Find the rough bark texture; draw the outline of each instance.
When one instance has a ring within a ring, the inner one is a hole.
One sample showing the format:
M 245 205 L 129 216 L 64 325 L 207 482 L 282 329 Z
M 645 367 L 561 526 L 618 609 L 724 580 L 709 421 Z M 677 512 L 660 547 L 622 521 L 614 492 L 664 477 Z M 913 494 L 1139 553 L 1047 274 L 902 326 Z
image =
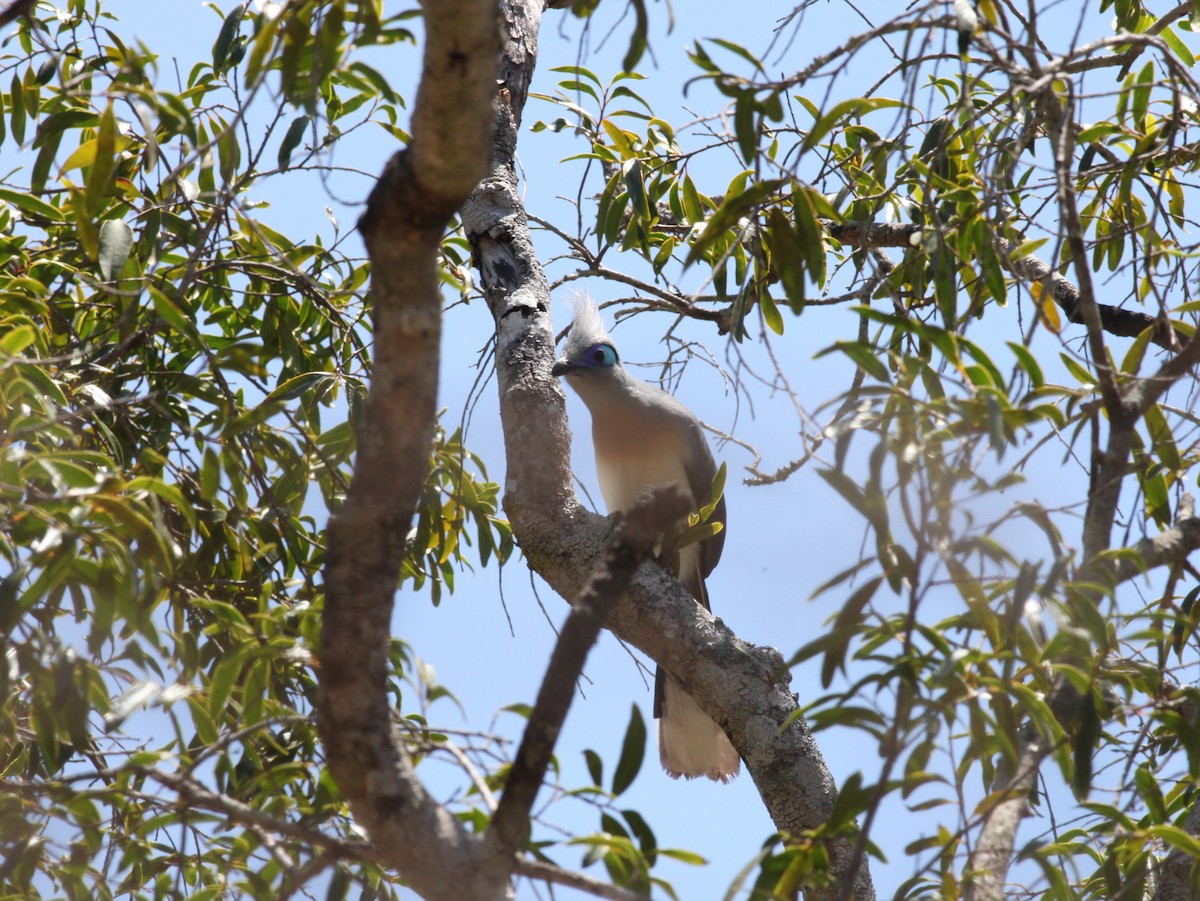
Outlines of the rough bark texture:
M 1177 564 L 1187 558 L 1189 554 L 1200 548 L 1200 518 L 1188 517 L 1179 520 L 1172 528 L 1155 536 L 1140 541 L 1134 548 L 1138 553 L 1138 560 L 1123 558 L 1116 567 L 1115 580 L 1121 582 L 1134 578 L 1139 574 L 1159 567 Z
M 487 169 L 500 28 L 494 0 L 439 0 L 426 6 L 424 71 L 413 114 L 411 145 L 391 159 L 371 196 L 361 226 L 373 267 L 374 372 L 363 425 L 359 433 L 355 475 L 345 504 L 329 525 L 325 609 L 321 646 L 321 687 L 317 701 L 318 720 L 330 768 L 342 792 L 383 859 L 400 870 L 412 886 L 426 898 L 503 898 L 510 868 L 484 859 L 478 842 L 424 790 L 394 732 L 386 687 L 392 604 L 409 525 L 426 472 L 436 417 L 441 300 L 437 266 L 438 246 L 450 217 Z
M 496 323 L 496 365 L 508 462 L 505 507 L 529 564 L 568 600 L 581 597 L 594 566 L 611 547 L 610 521 L 585 510 L 572 492 L 564 397 L 550 370 L 554 349 L 548 286 L 532 245 L 513 166 L 517 127 L 532 75 L 543 0 L 508 0 L 500 3 L 507 45 L 497 64 L 501 30 L 496 0 L 440 0 L 427 4 L 425 67 L 413 117 L 411 146 L 388 163 L 361 224 L 372 262 L 375 365 L 354 479 L 345 505 L 330 525 L 318 716 L 329 767 L 382 861 L 399 869 L 416 891 L 429 899 L 505 898 L 532 800 L 569 699 L 551 698 L 540 708 L 489 833 L 471 834 L 425 792 L 392 728 L 386 685 L 392 599 L 411 518 L 426 470 L 436 413 L 441 304 L 436 264 L 438 245 L 450 217 L 478 182 L 461 213 Z M 741 642 L 659 567 L 648 563 L 637 569 L 607 623 L 614 632 L 665 666 L 730 735 L 780 832 L 798 834 L 823 824 L 837 791 L 787 686 L 789 675 L 778 653 Z M 989 875 L 974 897 L 999 898 L 1023 804 L 1043 754 L 1033 738 L 1025 745 L 1009 799 L 994 807 L 972 862 Z M 1119 334 L 1138 333 L 1156 320 L 1080 299 L 1078 290 L 1040 261 L 1026 258 L 1011 265 L 1015 275 L 1054 283 L 1054 295 L 1070 319 Z M 1127 424 L 1200 360 L 1200 342 L 1193 339 L 1153 377 L 1126 390 L 1113 440 L 1119 445 Z M 875 897 L 866 867 L 852 873 L 853 845 L 845 840 L 830 845 L 834 884 L 807 890 L 806 899 Z M 832 236 L 849 243 L 910 245 L 913 228 L 830 225 Z M 1194 519 L 1141 548 L 1148 567 L 1200 542 Z M 580 614 L 580 634 L 549 675 L 551 680 L 581 662 L 603 611 L 590 606 Z M 1113 473 L 1124 474 L 1128 455 L 1110 441 Z M 1158 329 L 1155 341 L 1178 349 L 1179 336 Z M 491 115 L 498 74 L 502 86 L 494 135 Z
M 1181 850 L 1175 849 L 1170 852 L 1160 865 L 1157 885 L 1153 895 L 1153 901 L 1195 901 L 1196 894 L 1193 890 L 1193 882 L 1191 876 L 1193 869 L 1200 865 L 1200 860 Z M 1186 832 L 1194 837 L 1200 837 L 1200 803 L 1193 806 L 1183 826 Z
M 530 813 L 548 767 L 586 659 L 613 607 L 624 597 L 634 573 L 651 554 L 662 534 L 689 511 L 691 500 L 671 486 L 649 495 L 616 524 L 603 560 L 562 627 L 505 786 L 504 792 L 486 836 L 496 855 L 509 860 L 518 851 L 529 827 Z
M 496 324 L 496 369 L 508 463 L 504 505 L 527 562 L 566 599 L 579 597 L 594 563 L 604 551 L 610 521 L 582 508 L 572 489 L 564 396 L 550 369 L 555 353 L 548 284 L 538 262 L 518 190 L 514 164 L 518 102 L 530 77 L 519 62 L 535 58 L 537 49 L 517 43 L 535 38 L 541 0 L 512 0 L 507 16 L 523 24 L 520 33 L 514 33 L 501 67 L 515 82 L 506 85 L 495 136 L 493 169 L 461 211 Z M 728 733 L 744 759 L 778 830 L 795 835 L 823 824 L 832 808 L 837 789 L 803 720 L 797 719 L 781 729 L 798 707 L 787 685 L 788 673 L 778 652 L 744 643 L 698 605 L 661 567 L 648 563 L 638 571 L 623 602 L 609 615 L 609 629 L 665 666 Z M 850 842 L 836 842 L 829 850 L 835 877 L 833 886 L 811 889 L 806 898 L 838 898 L 841 887 L 853 880 L 855 899 L 875 897 L 865 865 L 852 879 L 847 871 L 854 851 Z

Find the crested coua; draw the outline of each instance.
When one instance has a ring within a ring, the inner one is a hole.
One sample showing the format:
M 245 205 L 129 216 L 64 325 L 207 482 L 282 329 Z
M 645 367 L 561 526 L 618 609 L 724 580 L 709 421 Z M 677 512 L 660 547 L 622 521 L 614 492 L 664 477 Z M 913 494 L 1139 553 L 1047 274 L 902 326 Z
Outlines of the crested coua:
M 609 511 L 632 509 L 646 489 L 674 484 L 687 488 L 698 502 L 708 496 L 717 469 L 697 417 L 670 394 L 627 373 L 592 301 L 582 297 L 575 305 L 575 314 L 563 355 L 554 364 L 552 374 L 564 377 L 589 408 L 599 485 Z M 662 766 L 671 777 L 707 777 L 724 783 L 738 774 L 740 759 L 724 732 L 660 666 L 656 672 L 654 705 Z M 680 549 L 678 578 L 699 604 L 711 610 L 704 582 L 719 560 L 724 542 L 724 530 L 713 536 Z M 725 502 L 720 499 L 711 521 L 726 522 Z

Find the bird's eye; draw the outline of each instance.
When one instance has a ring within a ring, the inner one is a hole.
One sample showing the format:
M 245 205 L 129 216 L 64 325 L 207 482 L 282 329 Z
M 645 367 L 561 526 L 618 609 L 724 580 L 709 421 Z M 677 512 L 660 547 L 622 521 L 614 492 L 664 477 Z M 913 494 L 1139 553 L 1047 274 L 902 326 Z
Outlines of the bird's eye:
M 588 357 L 591 364 L 595 366 L 613 366 L 617 361 L 617 355 L 615 350 L 611 345 L 605 344 L 596 344 L 588 352 Z

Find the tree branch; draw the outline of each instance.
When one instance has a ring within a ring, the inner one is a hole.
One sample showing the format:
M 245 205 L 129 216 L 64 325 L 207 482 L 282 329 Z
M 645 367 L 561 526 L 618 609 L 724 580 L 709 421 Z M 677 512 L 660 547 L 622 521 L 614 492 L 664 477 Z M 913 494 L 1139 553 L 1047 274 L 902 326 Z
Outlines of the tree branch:
M 1013 258 L 1016 248 L 1008 241 L 998 239 L 996 243 L 998 255 L 1005 268 L 1015 276 L 1029 282 L 1049 285 L 1056 303 L 1070 322 L 1083 325 L 1079 288 L 1045 261 L 1031 255 Z M 911 224 L 824 221 L 828 235 L 844 244 L 872 248 L 889 247 L 910 248 L 927 227 Z M 1136 337 L 1148 328 L 1154 328 L 1152 339 L 1154 343 L 1168 350 L 1179 350 L 1183 337 L 1164 319 L 1106 304 L 1095 303 L 1102 329 L 1109 334 L 1125 337 Z
M 551 864 L 526 858 L 518 858 L 516 862 L 514 872 L 525 877 L 577 889 L 597 897 L 617 901 L 650 901 L 649 896 L 611 883 L 598 880 L 581 873 L 560 868 Z
M 1122 559 L 1115 569 L 1114 577 L 1117 584 L 1126 581 L 1155 568 L 1181 563 L 1194 551 L 1200 549 L 1200 518 L 1190 517 L 1179 521 L 1170 529 L 1155 536 L 1144 539 L 1133 546 L 1137 559 Z
M 441 306 L 436 254 L 448 221 L 487 169 L 500 32 L 495 0 L 440 0 L 425 5 L 426 42 L 422 78 L 413 114 L 411 145 L 391 158 L 371 196 L 360 225 L 372 264 L 371 300 L 374 330 L 374 368 L 364 419 L 359 432 L 355 474 L 344 505 L 329 523 L 325 607 L 320 648 L 321 681 L 317 699 L 318 723 L 331 772 L 355 814 L 388 864 L 400 869 L 409 883 L 427 899 L 502 896 L 512 862 L 483 861 L 478 839 L 424 790 L 392 726 L 387 688 L 392 602 L 405 549 L 405 538 L 426 473 L 436 418 Z
M 608 521 L 582 508 L 572 489 L 569 439 L 562 390 L 549 373 L 555 350 L 548 285 L 535 252 L 520 197 L 514 165 L 516 111 L 502 103 L 497 125 L 493 170 L 463 207 L 462 220 L 496 325 L 496 372 L 507 459 L 504 507 L 529 565 L 566 599 L 580 595 L 593 563 L 604 552 Z M 725 729 L 743 757 L 779 831 L 797 836 L 824 823 L 832 809 L 837 789 L 787 687 L 789 675 L 778 652 L 742 642 L 701 607 L 661 567 L 649 565 L 637 570 L 626 597 L 610 615 L 609 629 L 662 664 Z M 841 884 L 852 883 L 858 901 L 875 898 L 867 867 L 851 873 L 852 842 L 836 839 L 828 847 L 833 885 L 812 888 L 805 896 L 811 899 L 837 898 Z M 541 0 L 509 0 L 514 6 L 540 8 Z
M 626 516 L 618 516 L 604 558 L 562 627 L 499 804 L 486 835 L 497 853 L 504 857 L 513 857 L 523 842 L 528 829 L 529 814 L 549 764 L 586 658 L 610 612 L 625 594 L 636 570 L 651 554 L 664 533 L 691 510 L 691 498 L 670 485 L 645 496 Z
M 1191 873 L 1197 862 L 1194 856 L 1176 847 L 1159 864 L 1158 884 L 1155 889 L 1152 901 L 1194 901 L 1195 895 L 1192 889 Z M 1200 838 L 1200 803 L 1194 803 L 1183 825 L 1184 830 L 1193 837 Z
M 4 27 L 19 18 L 28 17 L 33 11 L 36 4 L 36 0 L 12 0 L 7 7 L 0 11 L 0 27 Z
M 137 771 L 177 793 L 188 806 L 224 815 L 265 832 L 283 836 L 321 848 L 342 860 L 368 860 L 383 862 L 376 848 L 369 843 L 342 839 L 329 835 L 316 827 L 277 817 L 228 796 L 210 791 L 186 774 L 169 772 L 155 767 L 138 767 Z

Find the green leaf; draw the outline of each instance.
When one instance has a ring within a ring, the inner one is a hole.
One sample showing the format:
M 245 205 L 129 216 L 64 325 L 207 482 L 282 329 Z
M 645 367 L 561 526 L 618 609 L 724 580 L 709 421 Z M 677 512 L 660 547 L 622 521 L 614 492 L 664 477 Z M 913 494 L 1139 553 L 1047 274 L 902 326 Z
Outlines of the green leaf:
M 742 46 L 727 40 L 719 38 L 708 38 L 710 42 L 727 50 L 733 53 L 752 65 L 757 72 L 766 75 L 765 70 L 762 64 L 755 56 Z
M 6 331 L 0 339 L 0 354 L 6 357 L 16 357 L 36 340 L 36 332 L 33 326 L 28 324 L 21 324 Z
M 594 751 L 590 749 L 586 749 L 583 753 L 590 778 L 595 786 L 602 786 L 603 782 L 603 762 L 599 755 Z
M 1085 798 L 1090 791 L 1093 768 L 1093 757 L 1096 744 L 1101 734 L 1102 724 L 1096 702 L 1096 691 L 1092 690 L 1085 692 L 1078 716 L 1078 725 L 1073 744 L 1073 752 L 1074 774 L 1072 784 L 1077 797 Z
M 824 240 L 824 227 L 820 218 L 837 219 L 837 214 L 824 196 L 813 188 L 801 187 L 793 191 L 792 198 L 793 221 L 798 238 L 798 247 L 805 257 L 807 275 L 814 284 L 823 286 L 826 279 L 826 248 Z
M 770 330 L 777 335 L 782 336 L 784 331 L 784 325 L 783 320 L 778 308 L 769 294 L 763 293 L 759 298 L 759 304 L 763 314 L 765 322 Z
M 1153 61 L 1148 61 L 1138 74 L 1133 92 L 1132 105 L 1132 112 L 1135 125 L 1140 132 L 1145 134 L 1147 130 L 1147 117 L 1151 91 L 1155 76 L 1155 67 Z
M 292 400 L 314 391 L 319 384 L 334 379 L 329 373 L 321 372 L 313 372 L 296 375 L 282 383 L 269 393 L 263 403 Z
M 819 358 L 834 352 L 840 352 L 844 354 L 857 364 L 866 374 L 886 384 L 891 382 L 890 374 L 887 369 L 877 356 L 878 352 L 872 345 L 856 341 L 838 341 L 816 354 L 814 358 Z
M 1171 473 L 1182 473 L 1185 468 L 1172 432 L 1161 407 L 1157 404 L 1151 404 L 1144 413 L 1144 419 L 1153 447 L 1164 467 Z
M 648 863 L 653 866 L 657 853 L 657 843 L 655 835 L 643 817 L 636 810 L 622 810 L 621 814 L 628 824 L 632 833 L 638 840 L 642 854 L 646 856 Z
M 200 472 L 200 492 L 203 499 L 210 502 L 214 500 L 220 487 L 220 457 L 212 447 L 207 447 L 204 451 L 202 464 Z
M 836 104 L 816 121 L 813 127 L 806 136 L 801 148 L 801 153 L 806 152 L 814 147 L 834 128 L 844 120 L 861 118 L 864 114 L 880 109 L 907 106 L 902 102 L 885 98 L 863 98 L 859 97 L 843 101 Z
M 125 487 L 126 493 L 133 495 L 143 491 L 148 491 L 169 504 L 185 518 L 190 526 L 195 527 L 197 522 L 194 509 L 183 493 L 179 486 L 165 482 L 160 479 L 148 476 L 139 476 L 130 480 Z
M 889 529 L 886 505 L 877 488 L 872 489 L 869 493 L 862 488 L 848 475 L 840 470 L 826 468 L 818 470 L 818 474 L 853 508 L 867 519 L 879 534 L 880 538 L 886 537 Z
M 622 62 L 622 71 L 631 72 L 640 60 L 648 45 L 647 41 L 648 29 L 648 17 L 645 0 L 629 0 L 629 5 L 633 8 L 635 16 L 635 24 L 628 48 Z
M 1087 370 L 1087 369 L 1066 353 L 1061 353 L 1060 358 L 1064 365 L 1072 375 L 1081 385 L 1090 386 L 1094 386 L 1098 383 L 1096 377 Z
M 1176 618 L 1171 632 L 1170 645 L 1181 660 L 1185 646 L 1200 624 L 1196 615 L 1197 609 L 1197 601 L 1200 597 L 1200 585 L 1191 589 L 1179 604 L 1179 614 Z
M 94 127 L 98 122 L 98 117 L 94 110 L 86 108 L 73 108 L 55 112 L 43 118 L 39 124 L 31 148 L 39 148 L 51 137 L 56 135 L 60 137 L 68 131 L 85 127 Z
M 829 634 L 821 667 L 821 683 L 823 688 L 829 687 L 836 672 L 844 667 L 850 639 L 857 633 L 859 625 L 864 621 L 863 611 L 871 600 L 884 579 L 881 575 L 869 580 L 854 591 L 840 609 L 834 623 L 834 627 Z
M 738 225 L 740 219 L 756 212 L 757 208 L 774 196 L 783 184 L 783 180 L 773 179 L 755 183 L 743 191 L 727 195 L 725 201 L 709 220 L 703 232 L 690 249 L 684 265 L 690 265 L 700 259 L 706 250 L 730 229 Z
M 685 175 L 682 181 L 682 201 L 688 223 L 694 224 L 702 221 L 705 217 L 705 207 L 695 186 L 690 176 Z
M 707 864 L 708 860 L 697 853 L 681 849 L 659 849 L 659 854 L 665 857 L 687 864 L 695 866 L 703 866 Z
M 1157 466 L 1149 471 L 1143 471 L 1138 474 L 1139 483 L 1144 495 L 1147 515 L 1161 528 L 1166 528 L 1170 526 L 1172 517 L 1171 512 L 1169 488 L 1166 478 Z
M 243 668 L 243 659 L 241 655 L 226 652 L 214 668 L 209 686 L 208 699 L 208 712 L 213 720 L 219 722 L 226 716 L 226 708 L 233 688 Z
M 292 153 L 300 144 L 311 121 L 311 116 L 303 115 L 293 120 L 288 129 L 281 144 L 277 158 L 279 169 L 288 170 Z
M 237 131 L 233 126 L 222 123 L 222 127 L 217 139 L 217 145 L 219 169 L 223 182 L 227 185 L 235 184 L 242 159 L 242 149 L 238 138 Z
M 184 315 L 175 301 L 162 292 L 159 288 L 151 284 L 148 289 L 156 313 L 178 333 L 188 338 L 195 348 L 205 345 L 203 340 L 191 319 Z
M 229 58 L 229 51 L 239 31 L 241 22 L 246 10 L 246 4 L 237 1 L 232 10 L 226 16 L 212 50 L 213 69 L 217 72 L 223 71 Z
M 697 522 L 708 522 L 719 502 L 723 496 L 727 478 L 727 465 L 723 460 L 714 475 L 705 497 L 700 499 L 697 517 Z
M 1026 373 L 1029 378 L 1031 389 L 1035 390 L 1041 387 L 1046 382 L 1040 365 L 1034 355 L 1025 346 L 1012 342 L 1005 342 L 1017 358 L 1020 366 Z
M 1185 68 L 1192 68 L 1196 62 L 1196 58 L 1187 45 L 1171 27 L 1161 29 L 1160 36 L 1181 61 Z
M 1135 780 L 1139 793 L 1147 807 L 1147 811 L 1155 823 L 1165 823 L 1168 819 L 1167 809 L 1162 792 L 1157 779 L 1148 766 L 1144 763 L 1137 768 L 1135 775 Z
M 60 174 L 64 174 L 78 168 L 86 168 L 94 163 L 99 143 L 97 139 L 91 139 L 81 143 L 71 154 L 63 164 L 60 170 Z
M 629 195 L 633 214 L 643 221 L 647 222 L 653 217 L 649 198 L 646 192 L 642 166 L 640 160 L 634 159 L 623 165 L 625 187 Z
M 734 130 L 743 162 L 748 166 L 753 166 L 757 151 L 758 139 L 757 116 L 757 105 L 754 96 L 750 91 L 740 93 L 735 103 L 734 114 Z
M 790 304 L 795 311 L 801 310 L 805 299 L 806 255 L 802 246 L 802 239 L 784 212 L 779 207 L 772 207 L 768 213 L 767 220 L 766 243 L 770 252 L 772 269 L 778 277 Z M 759 297 L 768 326 L 778 335 L 783 335 L 783 322 L 772 299 L 764 293 Z
M 1166 824 L 1152 826 L 1149 833 L 1155 837 L 1162 840 L 1165 844 L 1180 851 L 1193 861 L 1200 860 L 1200 839 L 1173 825 Z
M 598 76 L 591 70 L 581 66 L 573 65 L 562 65 L 560 66 L 550 67 L 548 71 L 560 74 L 569 74 L 581 78 L 585 78 L 589 80 L 598 87 L 604 87 Z
M 66 220 L 66 216 L 61 208 L 47 203 L 32 195 L 0 187 L 0 201 L 8 202 L 21 211 L 38 219 L 42 219 L 52 222 L 61 222 Z
M 11 88 L 11 103 L 10 107 L 11 121 L 11 129 L 14 141 L 19 145 L 23 145 L 25 139 L 27 115 L 24 100 L 24 89 L 19 74 L 14 73 Z
M 614 796 L 622 794 L 632 783 L 640 770 L 643 761 L 647 736 L 646 726 L 638 706 L 634 703 L 626 731 L 619 760 L 613 778 L 611 791 Z
M 50 170 L 57 155 L 62 138 L 62 132 L 56 132 L 49 135 L 39 151 L 30 176 L 30 190 L 34 193 L 40 193 L 44 191 Z
M 107 204 L 117 161 L 118 145 L 118 127 L 112 102 L 110 102 L 102 113 L 97 131 L 95 157 L 88 175 L 84 192 L 88 216 L 95 218 Z
M 836 796 L 834 804 L 825 824 L 828 828 L 834 828 L 851 823 L 858 815 L 864 811 L 872 795 L 871 789 L 863 785 L 861 772 L 855 771 L 846 777 Z

